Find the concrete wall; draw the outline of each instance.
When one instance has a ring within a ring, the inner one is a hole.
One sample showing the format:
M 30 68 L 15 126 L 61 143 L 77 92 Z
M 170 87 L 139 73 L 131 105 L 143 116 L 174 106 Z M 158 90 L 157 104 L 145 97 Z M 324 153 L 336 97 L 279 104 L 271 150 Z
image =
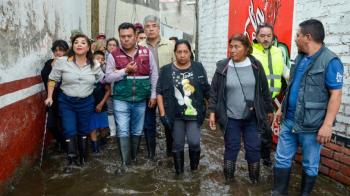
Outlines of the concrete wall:
M 229 1 L 225 0 L 218 0 L 214 1 L 210 0 L 199 0 L 199 31 L 198 52 L 199 61 L 201 61 L 207 70 L 208 76 L 210 78 L 212 77 L 215 71 L 215 65 L 217 61 L 222 59 L 226 57 L 227 47 L 228 25 Z
M 68 40 L 71 29 L 79 29 L 86 33 L 88 29 L 86 11 L 88 6 L 84 0 L 62 0 L 58 3 L 53 0 L 20 1 L 18 0 L 4 0 L 0 2 L 0 41 L 1 45 L 0 50 L 0 147 L 0 193 L 5 184 L 14 173 L 16 169 L 25 162 L 30 163 L 38 154 L 44 129 L 45 115 L 43 87 L 40 76 L 40 71 L 45 63 L 51 56 L 50 48 L 53 40 L 60 38 Z
M 340 0 L 326 1 L 328 0 L 294 0 L 293 40 L 299 23 L 306 19 L 315 18 L 321 20 L 324 24 L 326 31 L 326 37 L 325 44 L 339 56 L 344 64 L 345 71 L 344 76 L 344 82 L 342 104 L 339 112 L 336 118 L 336 123 L 334 129 L 334 137 L 331 144 L 325 146 L 322 151 L 322 155 L 320 172 L 329 176 L 343 183 L 350 185 L 350 168 L 349 164 L 350 160 L 350 80 L 350 22 L 350 1 Z M 209 77 L 213 76 L 215 69 L 215 62 L 225 57 L 227 49 L 228 19 L 229 1 L 219 0 L 214 1 L 206 0 L 199 0 L 199 59 L 205 66 Z M 294 40 L 292 43 L 292 52 L 291 59 L 295 58 L 297 52 Z M 300 153 L 296 158 L 300 160 Z
M 134 23 L 138 22 L 143 23 L 143 20 L 145 16 L 152 14 L 158 16 L 159 16 L 159 5 L 158 7 L 159 2 L 158 0 L 154 1 L 146 1 L 146 3 L 142 0 L 129 0 L 131 1 L 124 0 L 120 0 L 116 2 L 115 15 L 115 22 L 114 27 L 108 27 L 114 29 L 114 31 L 113 36 L 117 38 L 118 38 L 118 34 L 117 30 L 119 25 L 124 22 L 129 22 Z M 107 6 L 108 5 L 107 1 L 100 1 L 99 8 L 100 15 L 99 20 L 100 21 L 99 26 L 99 31 L 104 33 L 107 32 L 106 26 Z M 112 0 L 107 0 L 110 1 Z

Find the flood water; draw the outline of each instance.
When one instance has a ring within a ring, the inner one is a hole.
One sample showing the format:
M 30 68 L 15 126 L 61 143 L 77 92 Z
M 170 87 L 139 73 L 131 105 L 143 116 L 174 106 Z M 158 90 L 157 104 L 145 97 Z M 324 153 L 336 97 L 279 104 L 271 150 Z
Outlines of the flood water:
M 126 174 L 120 175 L 116 175 L 114 172 L 120 164 L 120 160 L 116 140 L 110 139 L 106 147 L 101 151 L 101 155 L 97 156 L 90 156 L 88 164 L 82 168 L 76 168 L 73 174 L 64 174 L 63 169 L 66 163 L 65 158 L 65 154 L 53 152 L 49 148 L 45 153 L 42 170 L 37 166 L 35 166 L 24 174 L 19 183 L 11 186 L 7 195 L 15 196 L 68 195 L 183 195 L 270 195 L 273 179 L 272 172 L 272 168 L 262 167 L 261 176 L 261 181 L 259 185 L 252 185 L 249 180 L 246 161 L 244 159 L 244 152 L 240 151 L 237 163 L 235 177 L 235 182 L 229 184 L 225 184 L 222 167 L 223 163 L 223 154 L 224 148 L 222 135 L 220 131 L 209 131 L 203 127 L 201 142 L 201 156 L 199 170 L 193 174 L 190 170 L 187 148 L 185 152 L 185 172 L 183 176 L 175 176 L 175 174 L 172 162 L 172 158 L 167 158 L 165 152 L 165 137 L 163 132 L 158 133 L 157 144 L 157 160 L 153 162 L 146 159 L 147 152 L 144 140 L 141 144 L 139 156 L 137 164 L 130 167 Z M 350 188 L 340 184 L 320 174 L 312 194 L 313 195 L 334 195 L 345 196 L 350 195 Z M 289 188 L 290 195 L 298 195 L 301 179 L 301 170 L 298 165 L 294 165 Z

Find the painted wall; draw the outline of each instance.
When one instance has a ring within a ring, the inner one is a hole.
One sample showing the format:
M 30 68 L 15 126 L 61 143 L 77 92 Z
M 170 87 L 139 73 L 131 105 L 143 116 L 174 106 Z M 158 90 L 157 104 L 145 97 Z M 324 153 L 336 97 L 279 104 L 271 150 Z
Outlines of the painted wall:
M 84 0 L 60 0 L 60 4 L 53 0 L 22 1 L 18 0 L 2 0 L 0 3 L 0 42 L 2 46 L 0 50 L 0 147 L 0 193 L 6 183 L 15 172 L 16 169 L 24 163 L 31 163 L 33 158 L 37 157 L 41 143 L 41 140 L 44 128 L 45 109 L 43 103 L 45 96 L 43 93 L 43 85 L 40 77 L 40 73 L 45 61 L 51 57 L 50 49 L 52 42 L 58 38 L 68 40 L 71 29 L 79 29 L 87 33 L 87 22 L 86 10 L 88 6 Z
M 350 167 L 349 163 L 350 159 L 350 94 L 350 25 L 350 1 L 338 0 L 329 1 L 325 0 L 312 1 L 308 0 L 294 0 L 294 7 L 289 8 L 294 9 L 292 32 L 290 32 L 292 36 L 291 43 L 286 45 L 291 45 L 291 58 L 294 59 L 297 53 L 296 46 L 294 40 L 298 24 L 304 20 L 314 18 L 321 20 L 325 26 L 326 32 L 325 44 L 339 56 L 344 64 L 345 71 L 342 104 L 340 110 L 336 118 L 332 143 L 326 146 L 322 151 L 322 155 L 320 172 L 345 184 L 350 185 Z M 234 25 L 229 23 L 229 14 L 232 10 L 229 8 L 228 1 L 220 0 L 213 1 L 207 0 L 199 0 L 199 60 L 203 62 L 210 78 L 213 76 L 215 69 L 215 62 L 226 57 L 228 34 L 228 27 Z M 245 3 L 255 2 L 261 0 L 244 0 Z M 241 18 L 245 22 L 247 18 Z M 300 154 L 296 158 L 300 160 Z M 232 0 L 230 2 L 239 2 Z M 235 7 L 234 4 L 229 6 Z M 279 1 L 283 3 L 286 1 Z

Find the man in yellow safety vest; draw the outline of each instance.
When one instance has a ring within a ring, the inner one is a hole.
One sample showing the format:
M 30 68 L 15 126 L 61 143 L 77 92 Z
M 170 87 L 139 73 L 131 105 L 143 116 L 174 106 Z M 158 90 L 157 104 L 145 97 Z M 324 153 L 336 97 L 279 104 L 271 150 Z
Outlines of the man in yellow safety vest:
M 273 45 L 273 40 L 274 36 L 273 27 L 269 24 L 262 24 L 257 27 L 256 33 L 256 37 L 253 44 L 253 51 L 252 55 L 262 63 L 268 82 L 271 95 L 273 100 L 279 95 L 282 90 L 283 84 L 283 79 L 289 79 L 289 69 L 286 65 L 284 61 L 284 57 L 281 49 Z M 271 146 L 272 142 L 272 131 L 270 125 L 267 125 L 265 129 L 266 130 L 262 130 L 261 157 L 265 166 L 271 166 L 270 151 Z

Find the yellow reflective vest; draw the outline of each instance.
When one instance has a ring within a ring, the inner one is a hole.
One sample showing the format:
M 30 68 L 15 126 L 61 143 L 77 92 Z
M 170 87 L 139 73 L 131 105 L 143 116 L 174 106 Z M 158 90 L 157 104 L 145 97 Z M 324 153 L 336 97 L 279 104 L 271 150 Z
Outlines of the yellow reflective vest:
M 258 60 L 260 61 L 263 66 L 268 82 L 271 94 L 272 94 L 272 98 L 276 97 L 280 92 L 282 87 L 282 81 L 281 81 L 283 74 L 284 64 L 284 60 L 282 51 L 278 47 L 272 46 L 270 47 L 271 59 L 271 66 L 269 66 L 269 51 L 265 50 L 261 43 L 253 43 L 253 51 L 252 55 Z

